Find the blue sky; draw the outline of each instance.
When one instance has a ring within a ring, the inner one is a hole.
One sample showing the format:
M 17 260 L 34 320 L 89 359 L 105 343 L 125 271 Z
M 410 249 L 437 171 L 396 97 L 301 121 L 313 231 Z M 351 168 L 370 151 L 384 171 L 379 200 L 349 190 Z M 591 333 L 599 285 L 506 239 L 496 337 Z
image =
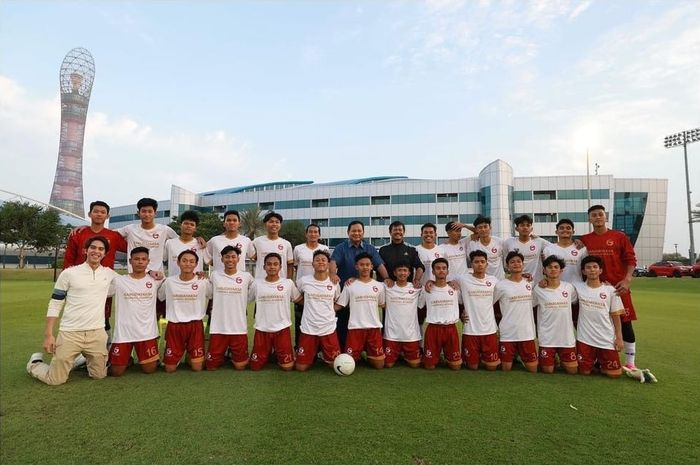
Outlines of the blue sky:
M 64 55 L 76 45 L 90 49 L 96 61 L 96 73 L 86 131 L 84 181 L 86 201 L 100 197 L 113 205 L 128 204 L 145 195 L 166 199 L 172 183 L 196 191 L 286 179 L 325 181 L 380 175 L 434 178 L 474 177 L 488 163 L 500 157 L 512 165 L 516 176 L 584 174 L 586 148 L 602 174 L 670 179 L 665 251 L 688 250 L 682 149 L 664 150 L 663 136 L 700 125 L 700 9 L 695 1 L 542 1 L 230 2 L 221 1 L 139 2 L 40 2 L 0 1 L 0 188 L 46 201 L 49 197 L 57 153 L 59 120 L 58 70 Z M 691 187 L 700 192 L 700 143 L 689 146 Z

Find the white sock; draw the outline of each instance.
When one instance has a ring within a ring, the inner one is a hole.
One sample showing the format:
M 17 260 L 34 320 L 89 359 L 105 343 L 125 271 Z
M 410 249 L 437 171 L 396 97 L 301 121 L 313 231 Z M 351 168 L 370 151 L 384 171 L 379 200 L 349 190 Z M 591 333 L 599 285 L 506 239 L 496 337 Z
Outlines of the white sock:
M 630 365 L 635 366 L 635 356 L 636 342 L 623 342 L 624 351 L 626 359 L 625 365 Z

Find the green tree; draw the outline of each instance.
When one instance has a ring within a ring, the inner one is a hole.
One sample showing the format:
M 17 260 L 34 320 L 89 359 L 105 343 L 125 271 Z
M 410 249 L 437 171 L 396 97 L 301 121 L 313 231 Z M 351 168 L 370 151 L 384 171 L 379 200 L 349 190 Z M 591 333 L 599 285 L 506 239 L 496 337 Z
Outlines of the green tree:
M 262 220 L 263 215 L 259 206 L 255 206 L 244 211 L 240 212 L 241 228 L 241 232 L 251 239 L 251 240 L 263 233 L 264 229 L 264 224 Z
M 202 213 L 198 212 L 200 219 L 195 236 L 199 237 L 199 236 L 203 237 L 207 241 L 213 237 L 222 233 L 223 229 L 222 221 L 216 213 L 212 212 L 206 212 Z M 172 222 L 168 225 L 172 228 L 179 234 L 180 232 L 180 222 L 179 217 L 173 215 Z
M 66 227 L 61 224 L 60 217 L 56 210 L 46 208 L 26 202 L 12 201 L 3 203 L 0 207 L 0 242 L 17 247 L 19 258 L 19 268 L 24 268 L 27 252 L 32 249 L 41 252 L 59 246 L 66 236 Z
M 302 221 L 298 220 L 291 220 L 283 222 L 280 232 L 280 236 L 289 241 L 292 245 L 294 247 L 306 241 L 305 234 L 305 226 Z
M 683 256 L 682 254 L 678 253 L 664 253 L 662 256 L 662 260 L 665 261 L 676 261 L 681 263 L 685 265 L 689 265 L 689 258 Z

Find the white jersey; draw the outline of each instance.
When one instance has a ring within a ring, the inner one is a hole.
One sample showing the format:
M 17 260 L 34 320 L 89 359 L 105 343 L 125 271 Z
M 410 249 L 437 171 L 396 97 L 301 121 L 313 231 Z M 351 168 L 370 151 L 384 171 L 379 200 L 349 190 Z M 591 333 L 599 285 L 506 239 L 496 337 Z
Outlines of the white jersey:
M 471 272 L 459 277 L 458 281 L 464 304 L 465 312 L 468 316 L 468 320 L 463 327 L 463 335 L 486 335 L 495 334 L 498 329 L 495 317 L 494 308 L 494 300 L 493 298 L 496 285 L 498 281 L 494 276 L 486 275 L 482 278 L 475 277 Z
M 461 292 L 447 285 L 443 287 L 439 287 L 435 285 L 429 292 L 422 292 L 419 298 L 418 307 L 426 307 L 427 312 L 425 321 L 430 324 L 434 324 L 447 325 L 456 323 L 459 319 L 459 306 L 462 302 Z
M 504 342 L 514 342 L 534 340 L 536 336 L 532 302 L 532 284 L 523 278 L 520 282 L 514 282 L 510 280 L 502 280 L 497 283 L 494 295 L 494 301 L 499 303 L 502 316 L 499 326 L 500 336 L 500 340 Z
M 486 274 L 494 276 L 499 280 L 505 279 L 505 273 L 503 265 L 504 254 L 503 251 L 503 244 L 500 238 L 491 236 L 489 244 L 485 245 L 478 239 L 474 241 L 469 241 L 467 255 L 473 251 L 478 250 L 484 251 L 487 255 L 487 267 Z
M 248 327 L 247 320 L 248 290 L 253 280 L 251 273 L 237 271 L 234 275 L 229 275 L 224 272 L 215 271 L 210 277 L 211 285 L 212 310 L 209 330 L 211 334 L 219 334 L 234 335 L 247 334 Z
M 329 251 L 328 247 L 319 243 L 315 249 L 310 249 L 307 244 L 303 243 L 296 246 L 293 250 L 293 258 L 296 269 L 296 278 L 297 286 L 299 286 L 301 278 L 314 274 L 313 266 L 312 265 L 314 251 L 321 250 Z
M 180 269 L 178 263 L 178 255 L 187 249 L 197 254 L 198 258 L 198 261 L 194 271 L 199 272 L 203 271 L 203 264 L 209 262 L 211 258 L 205 248 L 201 248 L 195 238 L 184 244 L 179 237 L 177 238 L 167 240 L 165 244 L 165 256 L 168 266 L 168 276 L 178 276 L 180 273 Z
M 457 244 L 450 244 L 446 242 L 440 245 L 445 253 L 445 257 L 449 263 L 449 273 L 447 279 L 449 281 L 457 279 L 459 276 L 468 274 L 467 258 L 468 238 L 461 238 Z
M 529 273 L 532 277 L 533 282 L 538 282 L 543 278 L 542 269 L 542 254 L 544 247 L 548 244 L 543 238 L 531 238 L 525 242 L 521 242 L 518 237 L 510 237 L 504 241 L 504 260 L 510 251 L 516 251 L 523 255 L 524 259 L 523 273 Z
M 165 242 L 169 239 L 173 239 L 179 236 L 173 229 L 166 225 L 155 223 L 153 228 L 149 229 L 144 229 L 140 224 L 129 224 L 117 230 L 127 241 L 127 256 L 130 256 L 131 250 L 136 247 L 145 247 L 149 249 L 149 270 L 159 271 L 163 271 L 163 263 L 165 256 Z M 130 274 L 133 270 L 129 263 L 128 268 Z
M 358 329 L 381 328 L 382 326 L 378 311 L 378 306 L 384 306 L 385 302 L 385 286 L 373 279 L 368 282 L 364 282 L 357 280 L 348 285 L 346 284 L 343 289 L 337 302 L 340 306 L 349 306 L 350 312 L 348 325 L 348 329 Z
M 125 343 L 151 340 L 157 338 L 159 334 L 156 319 L 156 303 L 159 286 L 163 284 L 147 275 L 137 280 L 128 275 L 119 275 L 114 280 L 110 289 L 110 295 L 115 296 L 116 306 L 112 343 Z
M 572 304 L 578 299 L 576 290 L 572 284 L 562 281 L 556 289 L 542 287 L 535 285 L 532 295 L 533 299 L 533 306 L 537 307 L 537 334 L 540 347 L 557 348 L 571 348 L 576 346 L 575 331 L 572 318 Z
M 281 257 L 281 266 L 279 274 L 280 278 L 287 278 L 287 265 L 294 262 L 293 250 L 290 242 L 280 237 L 274 240 L 271 240 L 264 236 L 254 238 L 253 242 L 256 258 L 256 263 L 255 274 L 256 278 L 263 278 L 267 275 L 264 269 L 264 260 L 267 255 L 271 253 L 278 253 Z
M 421 294 L 421 289 L 415 289 L 413 285 L 409 282 L 403 287 L 396 285 L 385 288 L 385 318 L 384 339 L 400 342 L 412 342 L 421 340 L 421 330 L 418 321 L 418 301 Z
M 578 250 L 574 244 L 566 247 L 563 247 L 556 244 L 547 244 L 544 249 L 544 258 L 553 255 L 565 261 L 565 266 L 560 276 L 561 281 L 564 281 L 572 283 L 578 283 L 583 282 L 581 267 L 580 266 L 582 259 L 588 255 L 587 249 L 584 247 Z
M 308 335 L 321 336 L 327 335 L 333 333 L 336 329 L 336 313 L 334 307 L 335 301 L 340 297 L 340 290 L 339 285 L 333 284 L 329 278 L 322 281 L 315 279 L 313 275 L 307 275 L 298 280 L 298 285 L 299 291 L 304 295 L 304 305 L 300 328 L 301 332 Z
M 615 292 L 615 288 L 609 285 L 602 285 L 596 288 L 591 288 L 585 282 L 575 284 L 579 302 L 579 312 L 577 330 L 577 340 L 593 347 L 614 350 L 615 330 L 611 315 L 624 313 L 624 307 L 620 298 Z
M 205 316 L 211 285 L 209 279 L 199 279 L 196 277 L 188 281 L 183 281 L 177 276 L 166 278 L 158 291 L 158 299 L 166 301 L 166 319 L 170 322 L 177 323 L 181 323 L 200 320 Z
M 207 242 L 207 252 L 211 258 L 214 271 L 224 271 L 224 266 L 222 261 L 221 252 L 226 246 L 231 246 L 239 248 L 241 252 L 237 268 L 240 273 L 246 271 L 245 262 L 246 258 L 251 259 L 255 256 L 255 251 L 251 241 L 248 237 L 239 234 L 236 238 L 232 239 L 227 238 L 224 234 L 213 237 Z
M 274 282 L 269 282 L 264 279 L 254 279 L 249 292 L 249 301 L 256 301 L 255 329 L 261 331 L 274 333 L 291 326 L 291 319 L 290 302 L 297 300 L 302 296 L 292 280 L 284 278 L 281 278 Z
M 425 269 L 421 279 L 421 285 L 425 285 L 426 282 L 434 279 L 431 265 L 434 260 L 438 258 L 446 258 L 446 254 L 442 247 L 443 246 L 436 245 L 429 250 L 421 245 L 415 247 L 420 260 L 424 266 Z

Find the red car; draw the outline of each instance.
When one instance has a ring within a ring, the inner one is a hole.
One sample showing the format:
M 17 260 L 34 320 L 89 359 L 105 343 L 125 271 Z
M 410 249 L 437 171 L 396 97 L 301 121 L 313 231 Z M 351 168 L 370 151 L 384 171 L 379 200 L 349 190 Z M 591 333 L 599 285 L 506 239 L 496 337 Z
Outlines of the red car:
M 691 267 L 692 269 L 692 276 L 696 278 L 700 278 L 700 263 L 696 263 Z
M 673 261 L 662 261 L 653 264 L 648 267 L 647 276 L 651 277 L 662 276 L 679 278 L 685 276 L 693 276 L 693 271 L 692 267 L 684 265 L 679 262 Z

